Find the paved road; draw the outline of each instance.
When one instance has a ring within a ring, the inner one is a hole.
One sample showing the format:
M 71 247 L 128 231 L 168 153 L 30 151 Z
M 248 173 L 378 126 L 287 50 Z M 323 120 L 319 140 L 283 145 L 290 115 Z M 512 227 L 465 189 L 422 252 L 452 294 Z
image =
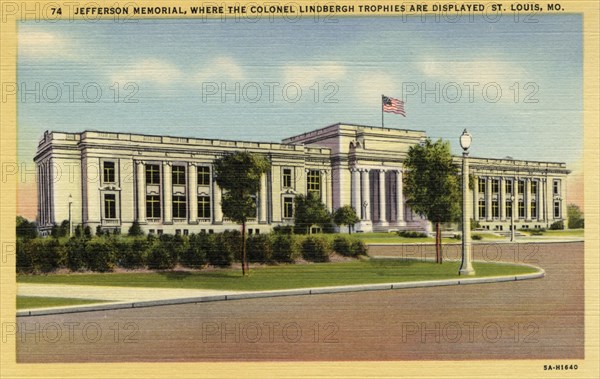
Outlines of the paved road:
M 478 245 L 475 249 L 475 259 L 517 261 L 539 265 L 546 270 L 546 278 L 526 281 L 466 286 L 442 287 L 259 299 L 167 306 L 150 308 L 18 318 L 20 330 L 17 334 L 17 358 L 19 362 L 91 362 L 146 361 L 381 360 L 539 359 L 584 358 L 584 323 L 583 242 L 527 245 Z M 382 246 L 374 248 L 376 255 L 432 257 L 432 247 L 398 247 Z M 456 252 L 449 248 L 445 253 L 452 258 Z

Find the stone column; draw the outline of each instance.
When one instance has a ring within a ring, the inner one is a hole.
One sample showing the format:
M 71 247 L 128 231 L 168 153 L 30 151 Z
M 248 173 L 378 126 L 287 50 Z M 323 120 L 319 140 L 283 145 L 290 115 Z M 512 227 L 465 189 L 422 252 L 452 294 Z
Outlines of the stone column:
M 561 219 L 567 221 L 567 210 L 566 185 L 566 181 L 567 183 L 566 177 L 562 177 L 564 178 L 561 178 L 560 186 L 561 186 L 560 190 L 561 206 Z M 565 222 L 565 228 L 568 228 L 567 222 Z
M 474 220 L 479 220 L 479 177 L 475 177 L 474 179 L 473 192 L 473 210 L 472 215 Z
M 403 186 L 403 173 L 401 169 L 396 171 L 396 221 L 398 225 L 405 225 L 404 216 L 404 209 Z
M 363 209 L 362 216 L 362 220 L 367 221 L 371 219 L 370 210 L 370 187 L 369 170 L 365 169 L 361 171 L 362 191 L 362 199 L 361 208 Z
M 525 221 L 531 221 L 531 178 L 526 178 L 525 181 L 524 199 L 525 207 Z
M 542 204 L 542 221 L 548 221 L 547 208 L 547 178 L 542 178 L 541 183 L 540 193 Z
M 321 183 L 321 201 L 325 204 L 327 209 L 331 212 L 330 190 L 329 192 L 328 181 L 328 174 L 327 170 L 322 170 L 320 171 Z
M 172 215 L 172 166 L 171 162 L 163 162 L 163 224 L 173 224 Z
M 190 224 L 197 224 L 198 209 L 197 188 L 197 178 L 198 180 L 197 171 L 197 167 L 195 163 L 188 163 L 188 181 L 187 179 L 188 186 L 187 195 L 188 199 L 189 209 L 188 220 Z
M 486 181 L 486 192 L 485 197 L 486 217 L 487 221 L 491 221 L 493 220 L 492 213 L 492 178 L 487 176 Z
M 213 181 L 213 224 L 222 224 L 223 220 L 222 205 L 221 206 L 222 196 L 222 191 L 215 181 Z
M 538 213 L 537 215 L 538 221 L 544 221 L 544 211 L 542 208 L 542 179 L 540 178 L 537 182 L 537 187 L 538 191 L 535 195 L 535 206 L 537 209 Z
M 260 204 L 259 205 L 259 223 L 266 224 L 267 222 L 267 175 L 263 172 L 260 179 L 259 200 Z
M 351 192 L 352 190 L 351 204 L 355 211 L 358 216 L 362 215 L 361 214 L 361 208 L 362 208 L 361 204 L 360 181 L 360 172 L 357 168 L 351 169 L 351 179 L 352 183 Z
M 379 196 L 379 223 L 383 225 L 387 224 L 386 209 L 386 182 L 385 178 L 386 174 L 386 171 L 382 169 L 383 170 L 379 170 L 378 184 Z
M 145 165 L 143 161 L 136 161 L 136 176 L 137 198 L 137 221 L 141 224 L 146 223 L 146 199 L 145 176 Z
M 500 177 L 499 182 L 500 192 L 498 200 L 499 204 L 499 214 L 501 222 L 506 220 L 506 178 L 502 177 Z

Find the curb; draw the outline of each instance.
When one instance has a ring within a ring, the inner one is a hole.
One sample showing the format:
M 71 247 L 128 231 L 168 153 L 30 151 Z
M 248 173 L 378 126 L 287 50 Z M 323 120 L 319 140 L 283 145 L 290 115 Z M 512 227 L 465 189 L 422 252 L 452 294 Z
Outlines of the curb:
M 17 311 L 16 317 L 38 316 L 75 313 L 141 308 L 170 305 L 191 304 L 210 302 L 262 298 L 327 294 L 352 292 L 373 291 L 444 286 L 478 284 L 517 281 L 541 278 L 545 276 L 545 271 L 541 268 L 535 266 L 522 264 L 536 269 L 539 272 L 528 274 L 475 278 L 454 279 L 408 282 L 342 286 L 332 287 L 324 287 L 297 289 L 239 293 L 226 295 L 218 295 L 184 298 L 156 300 L 135 302 L 101 304 L 85 306 L 77 306 L 61 308 L 35 309 L 31 310 Z

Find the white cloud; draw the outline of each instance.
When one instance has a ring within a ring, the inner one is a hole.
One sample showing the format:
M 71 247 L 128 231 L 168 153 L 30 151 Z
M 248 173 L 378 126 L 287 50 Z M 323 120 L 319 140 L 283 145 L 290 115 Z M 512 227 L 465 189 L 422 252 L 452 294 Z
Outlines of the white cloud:
M 72 59 L 76 58 L 75 50 L 72 42 L 60 34 L 44 31 L 29 31 L 23 30 L 18 33 L 18 51 L 20 56 L 25 58 L 42 59 Z
M 435 80 L 451 81 L 459 83 L 470 82 L 477 82 L 482 83 L 515 80 L 522 80 L 527 78 L 527 74 L 524 68 L 513 62 L 484 58 L 467 61 L 446 60 L 446 61 L 437 60 L 434 58 L 424 57 L 418 65 L 423 74 Z
M 174 65 L 165 61 L 157 59 L 145 59 L 137 63 L 129 65 L 122 70 L 114 73 L 111 76 L 111 80 L 114 82 L 126 83 L 124 82 L 151 83 L 161 85 L 166 85 L 180 82 L 184 77 L 182 71 Z
M 210 62 L 202 69 L 194 75 L 196 81 L 202 83 L 200 82 L 219 81 L 217 82 L 226 81 L 233 81 L 242 80 L 245 76 L 243 68 L 239 65 L 232 58 L 224 56 L 225 57 L 217 57 Z

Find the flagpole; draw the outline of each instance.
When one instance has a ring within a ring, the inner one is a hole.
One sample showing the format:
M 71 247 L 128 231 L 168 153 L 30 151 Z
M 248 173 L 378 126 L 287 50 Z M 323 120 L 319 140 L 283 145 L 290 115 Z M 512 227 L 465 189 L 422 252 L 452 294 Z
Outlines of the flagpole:
M 384 127 L 384 104 L 383 100 L 384 96 L 382 93 L 381 98 L 381 112 L 382 126 L 382 130 Z

